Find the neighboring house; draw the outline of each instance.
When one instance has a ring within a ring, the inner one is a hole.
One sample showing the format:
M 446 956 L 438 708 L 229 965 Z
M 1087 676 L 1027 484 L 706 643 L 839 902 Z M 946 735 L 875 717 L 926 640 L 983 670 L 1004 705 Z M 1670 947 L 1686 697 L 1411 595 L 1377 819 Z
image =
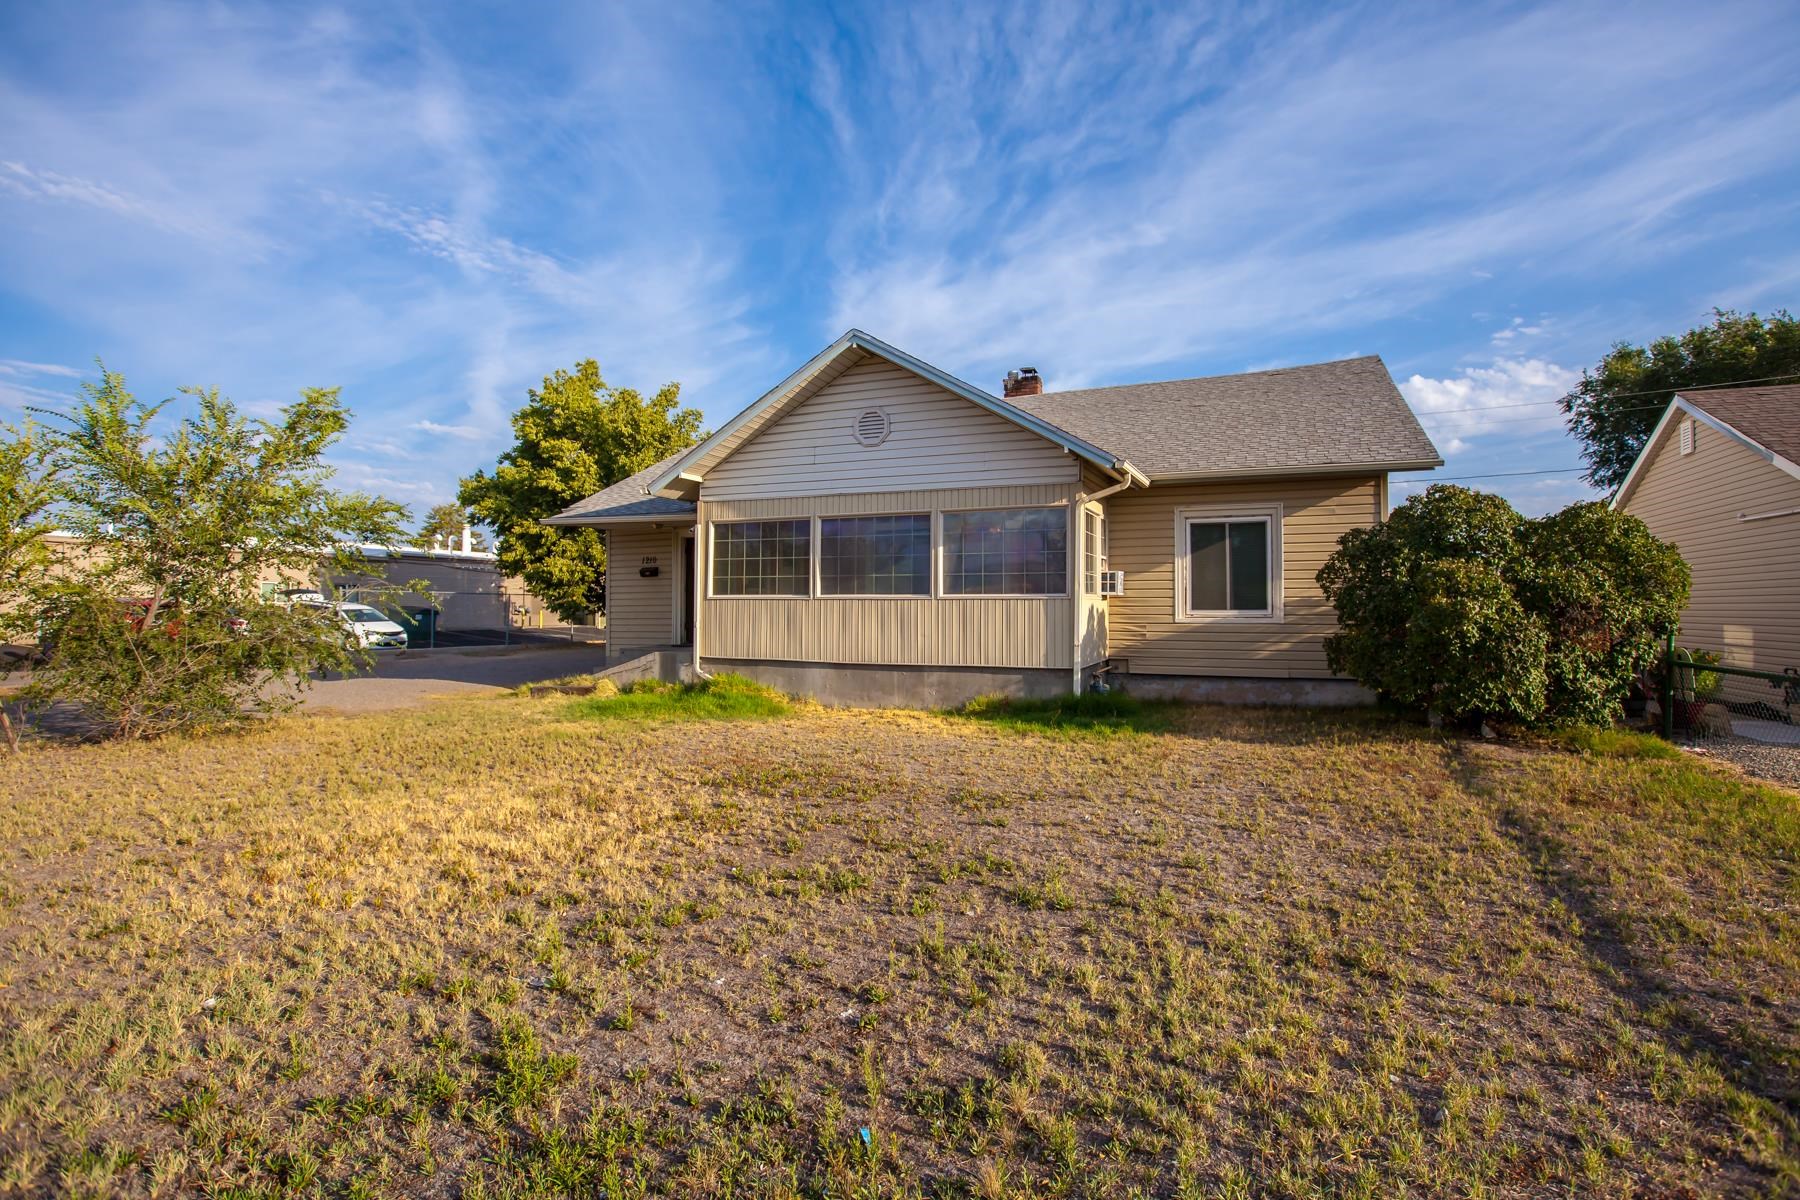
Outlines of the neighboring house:
M 1611 503 L 1614 508 L 1642 518 L 1656 536 L 1675 545 L 1692 570 L 1692 589 L 1679 635 L 1686 646 L 1720 650 L 1728 663 L 1773 672 L 1800 666 L 1800 391 L 1800 385 L 1686 391 L 1675 396 Z
M 399 607 L 411 608 L 437 607 L 436 627 L 446 632 L 504 631 L 513 613 L 526 599 L 517 583 L 502 576 L 494 553 L 468 550 L 392 548 L 367 543 L 357 547 L 371 569 L 361 576 L 331 574 L 326 582 L 344 597 L 366 599 L 389 608 L 387 596 L 377 594 L 389 584 L 404 585 L 421 580 L 430 596 L 414 594 L 400 598 Z M 93 552 L 78 535 L 56 531 L 45 538 L 57 560 L 79 564 Z M 319 576 L 287 577 L 271 573 L 259 581 L 266 596 L 280 588 L 319 585 Z M 329 571 L 330 559 L 320 560 L 320 575 Z
M 1442 462 L 1377 357 L 1240 375 L 1047 394 L 1034 370 L 1011 373 L 1000 398 L 853 329 L 701 443 L 546 520 L 602 528 L 608 548 L 609 643 L 616 658 L 657 647 L 690 646 L 703 672 L 738 671 L 793 692 L 845 703 L 949 704 L 994 691 L 1041 696 L 1078 690 L 1099 669 L 1127 677 L 1135 694 L 1346 703 L 1367 694 L 1329 673 L 1322 644 L 1336 622 L 1313 577 L 1344 531 L 1384 519 L 1388 471 L 1433 468 Z

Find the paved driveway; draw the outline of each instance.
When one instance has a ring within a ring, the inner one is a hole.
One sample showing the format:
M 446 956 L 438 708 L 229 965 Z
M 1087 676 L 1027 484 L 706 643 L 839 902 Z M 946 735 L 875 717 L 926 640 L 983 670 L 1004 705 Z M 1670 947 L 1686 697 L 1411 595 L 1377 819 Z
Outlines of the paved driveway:
M 422 704 L 441 696 L 494 693 L 528 683 L 598 670 L 605 665 L 605 646 L 593 643 L 559 643 L 491 650 L 407 652 L 404 656 L 379 658 L 372 674 L 315 681 L 305 695 L 302 706 L 305 710 L 364 713 Z

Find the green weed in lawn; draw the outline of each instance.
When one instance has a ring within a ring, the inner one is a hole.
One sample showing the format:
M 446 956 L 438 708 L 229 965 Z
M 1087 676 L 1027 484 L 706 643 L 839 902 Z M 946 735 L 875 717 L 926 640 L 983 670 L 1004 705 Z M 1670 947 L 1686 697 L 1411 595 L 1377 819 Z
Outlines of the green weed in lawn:
M 972 700 L 948 715 L 980 721 L 1013 731 L 1076 734 L 1149 733 L 1167 730 L 1173 723 L 1172 705 L 1165 702 L 1144 702 L 1119 692 L 1038 699 L 1024 699 L 1001 696 L 983 696 Z
M 651 680 L 635 682 L 615 696 L 583 698 L 568 705 L 569 713 L 588 719 L 611 720 L 662 720 L 681 721 L 766 719 L 787 714 L 792 706 L 782 694 L 735 674 L 720 674 L 693 684 L 674 684 Z

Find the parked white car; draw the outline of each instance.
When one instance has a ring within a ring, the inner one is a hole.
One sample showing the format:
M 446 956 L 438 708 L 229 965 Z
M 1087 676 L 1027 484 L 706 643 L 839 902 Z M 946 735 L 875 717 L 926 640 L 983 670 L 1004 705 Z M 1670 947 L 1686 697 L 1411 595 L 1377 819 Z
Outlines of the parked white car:
M 358 647 L 374 650 L 407 650 L 409 637 L 403 627 L 375 608 L 351 601 L 308 606 L 333 609 Z

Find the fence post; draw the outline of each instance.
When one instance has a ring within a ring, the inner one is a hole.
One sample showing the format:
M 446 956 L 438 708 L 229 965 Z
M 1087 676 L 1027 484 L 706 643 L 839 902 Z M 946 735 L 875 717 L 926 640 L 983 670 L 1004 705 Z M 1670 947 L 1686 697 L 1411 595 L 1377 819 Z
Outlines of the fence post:
M 1672 630 L 1666 637 L 1664 650 L 1663 673 L 1663 691 L 1661 699 L 1661 715 L 1662 735 L 1665 740 L 1672 741 L 1674 736 L 1674 699 L 1676 679 L 1675 674 L 1676 670 L 1674 657 L 1675 643 L 1675 635 Z

